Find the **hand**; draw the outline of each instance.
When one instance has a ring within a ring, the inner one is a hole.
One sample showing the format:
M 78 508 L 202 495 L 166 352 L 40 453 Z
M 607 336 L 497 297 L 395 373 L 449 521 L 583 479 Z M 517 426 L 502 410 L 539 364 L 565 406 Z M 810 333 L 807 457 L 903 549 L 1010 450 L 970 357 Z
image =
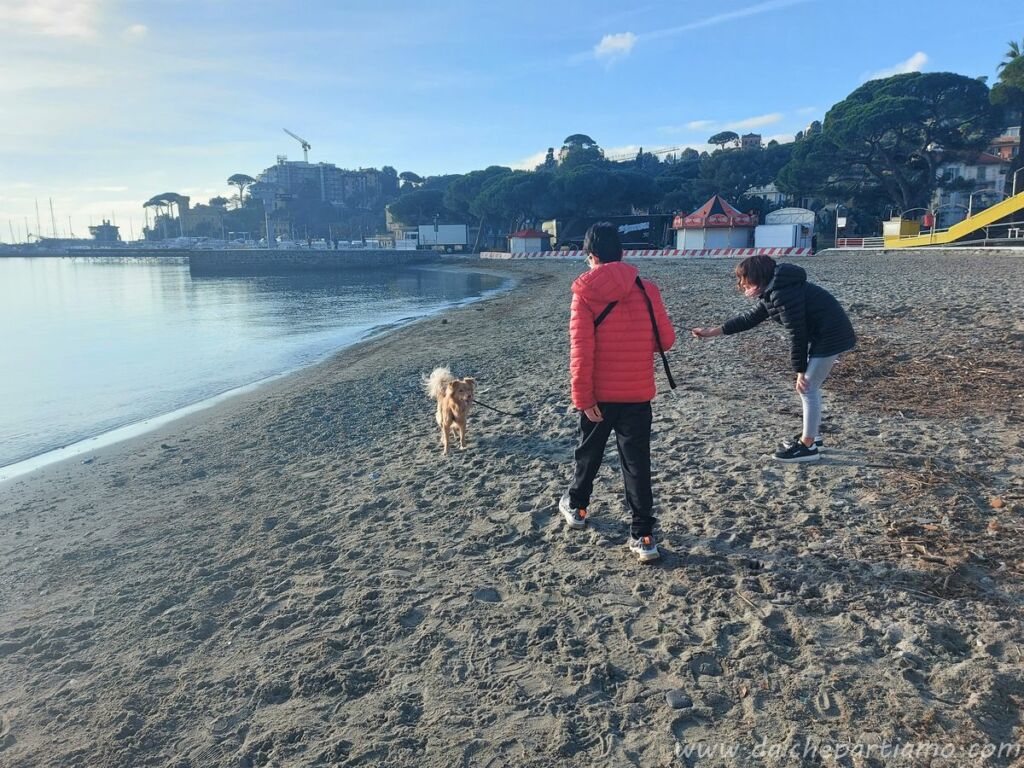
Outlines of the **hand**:
M 722 335 L 722 327 L 716 327 L 710 328 L 708 327 L 701 328 L 695 328 L 691 330 L 691 333 L 694 338 L 700 339 L 716 337 Z
M 583 414 L 592 422 L 597 423 L 603 421 L 603 416 L 597 404 L 583 410 Z
M 810 389 L 810 385 L 806 378 L 805 373 L 798 373 L 796 381 L 796 391 L 801 394 L 805 394 Z

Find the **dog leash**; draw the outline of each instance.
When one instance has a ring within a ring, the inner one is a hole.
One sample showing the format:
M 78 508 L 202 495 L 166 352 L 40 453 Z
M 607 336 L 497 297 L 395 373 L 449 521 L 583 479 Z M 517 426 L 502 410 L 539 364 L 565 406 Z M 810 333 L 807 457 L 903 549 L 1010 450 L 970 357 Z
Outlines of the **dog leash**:
M 508 416 L 522 420 L 526 420 L 525 416 L 521 414 L 510 413 L 499 409 L 485 403 L 474 397 L 471 401 L 481 406 L 500 414 Z

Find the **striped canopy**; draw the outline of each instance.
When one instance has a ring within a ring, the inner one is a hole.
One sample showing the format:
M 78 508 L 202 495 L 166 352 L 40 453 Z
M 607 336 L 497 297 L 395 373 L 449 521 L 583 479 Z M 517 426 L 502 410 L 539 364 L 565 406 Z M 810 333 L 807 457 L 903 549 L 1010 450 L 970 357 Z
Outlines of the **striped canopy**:
M 740 227 L 754 227 L 757 223 L 757 214 L 744 214 L 733 207 L 720 196 L 716 194 L 697 210 L 687 216 L 676 216 L 673 225 L 673 229 L 686 229 Z

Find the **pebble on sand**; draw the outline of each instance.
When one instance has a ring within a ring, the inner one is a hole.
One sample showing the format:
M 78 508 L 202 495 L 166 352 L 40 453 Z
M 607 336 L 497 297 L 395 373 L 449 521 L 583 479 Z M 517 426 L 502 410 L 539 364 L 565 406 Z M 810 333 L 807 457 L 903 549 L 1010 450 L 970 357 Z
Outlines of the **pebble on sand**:
M 672 689 L 665 694 L 665 698 L 668 705 L 674 709 L 680 709 L 692 707 L 693 703 L 692 699 L 681 689 Z

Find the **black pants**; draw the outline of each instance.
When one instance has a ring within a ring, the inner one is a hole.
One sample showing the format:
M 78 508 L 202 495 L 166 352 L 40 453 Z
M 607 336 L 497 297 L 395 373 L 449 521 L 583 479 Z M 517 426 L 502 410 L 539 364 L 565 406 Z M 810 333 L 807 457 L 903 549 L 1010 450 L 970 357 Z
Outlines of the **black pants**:
M 650 441 L 651 435 L 652 411 L 650 402 L 637 403 L 598 403 L 604 419 L 600 422 L 591 422 L 582 411 L 580 417 L 581 442 L 575 451 L 575 470 L 574 479 L 569 489 L 570 504 L 575 507 L 588 507 L 593 488 L 593 482 L 599 470 L 610 433 L 614 429 L 624 482 L 626 502 L 632 515 L 631 534 L 634 538 L 651 535 L 656 521 L 652 514 L 653 502 L 651 483 Z

